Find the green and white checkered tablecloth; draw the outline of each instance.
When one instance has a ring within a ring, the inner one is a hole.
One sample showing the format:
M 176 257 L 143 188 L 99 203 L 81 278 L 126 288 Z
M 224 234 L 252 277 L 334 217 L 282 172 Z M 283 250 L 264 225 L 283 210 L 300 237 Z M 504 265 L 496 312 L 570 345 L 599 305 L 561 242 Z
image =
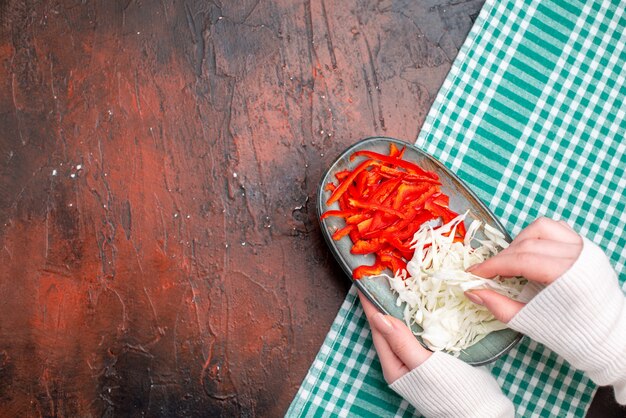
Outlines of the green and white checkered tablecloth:
M 625 87 L 626 3 L 617 1 L 584 1 L 488 0 L 474 25 L 437 97 L 417 140 L 417 145 L 450 167 L 478 193 L 513 235 L 540 215 L 569 220 L 584 235 L 598 244 L 608 253 L 623 284 L 626 278 L 626 232 L 626 195 Z M 390 390 L 384 381 L 361 307 L 352 288 L 286 416 L 407 416 L 415 413 L 411 406 Z M 589 405 L 596 388 L 582 373 L 573 369 L 554 353 L 527 337 L 509 353 L 488 367 L 515 405 L 519 416 L 583 416 Z

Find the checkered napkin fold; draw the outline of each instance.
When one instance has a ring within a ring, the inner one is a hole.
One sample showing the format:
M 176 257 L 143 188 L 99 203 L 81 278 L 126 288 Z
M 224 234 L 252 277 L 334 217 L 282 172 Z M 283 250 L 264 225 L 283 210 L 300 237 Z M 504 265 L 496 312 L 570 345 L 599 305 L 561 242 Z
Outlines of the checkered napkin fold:
M 625 86 L 626 7 L 618 1 L 583 1 L 487 0 L 433 105 L 417 140 L 417 145 L 444 163 L 461 177 L 491 209 L 513 236 L 538 216 L 566 219 L 583 235 L 600 246 L 610 257 L 622 284 L 626 281 L 625 267 L 626 261 L 626 195 Z M 347 296 L 317 356 L 286 416 L 411 416 L 416 411 L 387 387 L 371 341 L 369 328 L 353 288 Z M 584 416 L 595 392 L 593 383 L 550 350 L 526 337 L 512 351 L 488 367 L 521 416 Z

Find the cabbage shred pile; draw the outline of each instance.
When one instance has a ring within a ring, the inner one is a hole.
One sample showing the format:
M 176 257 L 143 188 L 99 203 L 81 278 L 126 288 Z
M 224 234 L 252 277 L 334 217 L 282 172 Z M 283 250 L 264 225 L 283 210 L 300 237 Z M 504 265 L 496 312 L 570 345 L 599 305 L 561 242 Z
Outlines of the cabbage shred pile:
M 477 220 L 473 221 L 469 227 L 463 241 L 455 240 L 455 231 L 467 216 L 467 212 L 438 227 L 424 224 L 414 236 L 412 248 L 415 250 L 413 258 L 407 263 L 407 269 L 396 272 L 394 277 L 389 277 L 390 286 L 398 294 L 397 303 L 399 307 L 405 302 L 404 319 L 407 325 L 418 324 L 423 330 L 417 333 L 430 350 L 436 351 L 444 350 L 455 355 L 482 339 L 490 332 L 506 328 L 506 325 L 495 319 L 488 309 L 472 302 L 465 296 L 464 292 L 473 289 L 485 289 L 489 288 L 514 299 L 518 297 L 526 281 L 521 278 L 503 278 L 485 279 L 465 271 L 468 267 L 486 260 L 508 246 L 504 236 L 496 229 Z M 476 234 L 481 229 L 485 239 L 476 239 Z

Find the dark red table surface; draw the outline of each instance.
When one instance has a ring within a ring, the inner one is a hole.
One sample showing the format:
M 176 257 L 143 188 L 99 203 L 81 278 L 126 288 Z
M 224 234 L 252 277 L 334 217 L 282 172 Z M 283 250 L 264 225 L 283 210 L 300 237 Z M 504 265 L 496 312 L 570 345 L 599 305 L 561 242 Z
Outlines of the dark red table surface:
M 321 344 L 350 285 L 322 241 L 313 207 L 320 175 L 341 150 L 366 136 L 387 135 L 413 142 L 429 108 L 479 10 L 483 1 L 219 1 L 3 1 L 0 7 L 0 416 L 279 416 L 285 413 Z M 607 396 L 593 408 L 619 412 Z

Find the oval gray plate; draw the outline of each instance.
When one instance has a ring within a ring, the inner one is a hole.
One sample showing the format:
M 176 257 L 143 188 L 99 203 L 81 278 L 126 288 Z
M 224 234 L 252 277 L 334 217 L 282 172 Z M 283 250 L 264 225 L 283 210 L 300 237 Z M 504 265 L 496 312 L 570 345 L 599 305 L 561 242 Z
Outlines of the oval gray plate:
M 399 147 L 406 147 L 403 159 L 416 163 L 422 168 L 437 173 L 442 184 L 442 191 L 450 197 L 450 208 L 458 213 L 470 210 L 470 216 L 465 220 L 468 226 L 473 218 L 488 223 L 501 231 L 510 243 L 511 238 L 495 216 L 469 188 L 453 173 L 437 160 L 410 144 L 396 139 L 384 137 L 371 137 L 363 140 L 346 149 L 335 161 L 325 173 L 320 183 L 317 206 L 318 216 L 330 209 L 339 209 L 338 202 L 327 207 L 326 202 L 331 194 L 323 189 L 331 181 L 336 183 L 335 172 L 356 167 L 364 158 L 360 156 L 353 161 L 349 160 L 350 155 L 359 150 L 369 150 L 388 155 L 390 143 L 394 143 Z M 512 348 L 521 338 L 521 334 L 509 329 L 491 333 L 477 343 L 461 352 L 459 358 L 471 365 L 482 365 L 492 362 Z M 348 235 L 337 242 L 332 239 L 332 234 L 338 229 L 346 225 L 344 220 L 337 217 L 331 217 L 320 221 L 322 233 L 333 254 L 351 281 L 353 269 L 363 264 L 374 264 L 374 255 L 353 255 L 350 251 L 352 243 Z M 403 320 L 404 306 L 396 306 L 396 297 L 390 288 L 386 279 L 382 278 L 367 277 L 354 282 L 358 288 L 382 312 Z M 422 343 L 419 337 L 415 337 Z M 417 326 L 414 331 L 419 330 Z

